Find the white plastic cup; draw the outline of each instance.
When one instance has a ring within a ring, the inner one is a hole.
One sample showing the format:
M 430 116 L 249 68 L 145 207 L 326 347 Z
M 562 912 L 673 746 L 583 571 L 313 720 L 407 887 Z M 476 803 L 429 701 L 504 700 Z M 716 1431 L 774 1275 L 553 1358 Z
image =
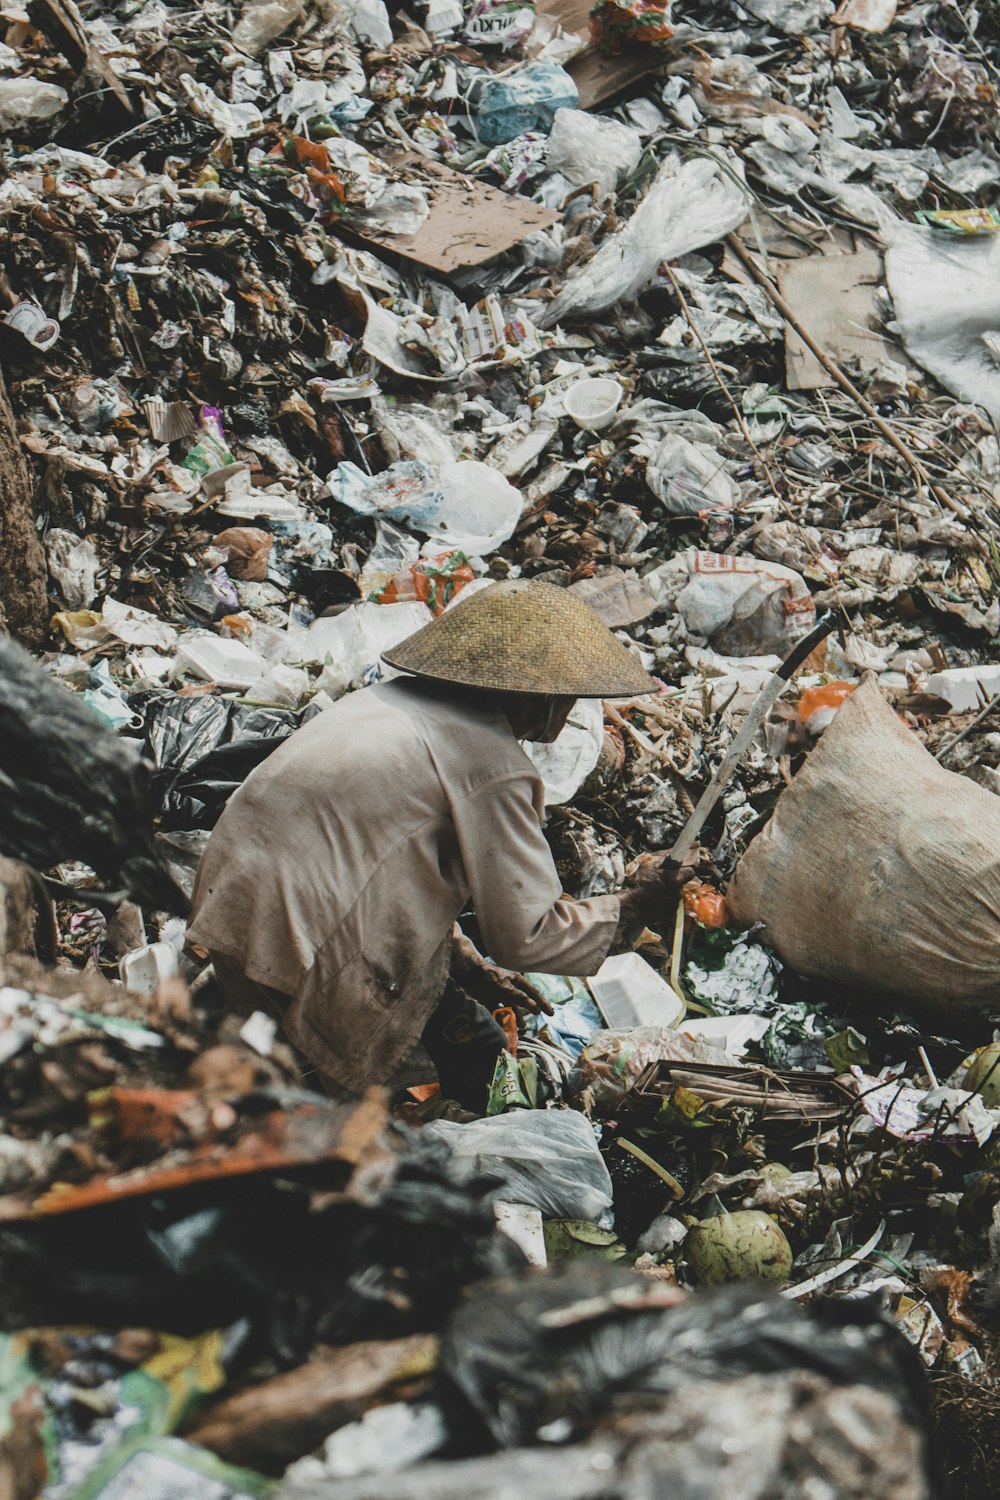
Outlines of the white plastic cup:
M 120 961 L 119 971 L 123 984 L 132 992 L 151 995 L 156 993 L 162 982 L 178 973 L 177 955 L 170 943 L 156 942 L 133 951 L 123 956 Z
M 580 429 L 597 432 L 603 430 L 613 422 L 623 397 L 623 388 L 617 380 L 609 377 L 589 377 L 576 382 L 565 391 L 563 398 L 564 409 Z

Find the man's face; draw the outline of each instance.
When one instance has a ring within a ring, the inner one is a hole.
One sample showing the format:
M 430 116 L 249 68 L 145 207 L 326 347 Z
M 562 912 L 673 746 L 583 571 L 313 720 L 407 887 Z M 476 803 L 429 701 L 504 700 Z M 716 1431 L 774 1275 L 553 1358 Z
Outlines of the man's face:
M 576 699 L 569 697 L 555 697 L 542 700 L 544 706 L 537 733 L 525 736 L 536 743 L 549 744 L 553 742 L 565 726 L 573 709 Z

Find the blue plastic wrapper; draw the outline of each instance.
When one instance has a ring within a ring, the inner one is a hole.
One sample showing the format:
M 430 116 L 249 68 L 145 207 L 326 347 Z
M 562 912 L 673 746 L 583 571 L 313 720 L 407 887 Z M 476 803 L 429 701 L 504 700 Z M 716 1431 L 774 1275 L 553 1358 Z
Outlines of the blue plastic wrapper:
M 488 145 L 504 144 L 527 131 L 542 130 L 547 134 L 557 109 L 578 106 L 578 92 L 574 81 L 564 69 L 554 64 L 536 62 L 528 64 L 518 72 L 499 77 L 488 78 L 478 83 L 472 95 L 473 126 L 481 142 Z

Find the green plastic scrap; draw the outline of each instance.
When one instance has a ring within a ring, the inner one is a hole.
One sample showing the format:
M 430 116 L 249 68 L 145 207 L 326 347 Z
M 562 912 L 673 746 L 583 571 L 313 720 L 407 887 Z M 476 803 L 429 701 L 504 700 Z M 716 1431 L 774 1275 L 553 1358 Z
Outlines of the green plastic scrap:
M 118 1445 L 64 1500 L 127 1500 L 141 1494 L 144 1500 L 266 1500 L 276 1492 L 277 1484 L 252 1471 L 227 1464 L 212 1453 L 176 1438 L 135 1438 Z

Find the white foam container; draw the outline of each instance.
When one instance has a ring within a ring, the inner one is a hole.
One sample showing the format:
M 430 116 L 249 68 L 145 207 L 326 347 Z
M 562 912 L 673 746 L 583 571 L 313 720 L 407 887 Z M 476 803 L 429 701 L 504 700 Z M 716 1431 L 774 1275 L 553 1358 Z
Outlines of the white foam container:
M 1000 664 L 984 664 L 968 667 L 947 669 L 929 676 L 926 691 L 947 700 L 953 712 L 963 713 L 977 710 L 1000 691 Z
M 177 672 L 185 671 L 223 688 L 247 690 L 264 674 L 267 664 L 261 656 L 236 639 L 205 634 L 182 638 L 176 660 Z
M 734 1057 L 744 1057 L 750 1042 L 761 1040 L 771 1024 L 768 1018 L 751 1013 L 740 1014 L 719 1016 L 692 1017 L 682 1022 L 677 1028 L 678 1032 L 721 1048 Z
M 132 951 L 121 958 L 119 968 L 120 977 L 125 987 L 133 992 L 150 995 L 155 994 L 163 981 L 176 975 L 178 971 L 176 951 L 170 943 L 157 942 Z
M 683 1013 L 683 1004 L 669 984 L 637 953 L 624 953 L 607 958 L 597 973 L 586 981 L 597 1005 L 608 1027 L 615 1030 L 645 1027 L 673 1028 Z

